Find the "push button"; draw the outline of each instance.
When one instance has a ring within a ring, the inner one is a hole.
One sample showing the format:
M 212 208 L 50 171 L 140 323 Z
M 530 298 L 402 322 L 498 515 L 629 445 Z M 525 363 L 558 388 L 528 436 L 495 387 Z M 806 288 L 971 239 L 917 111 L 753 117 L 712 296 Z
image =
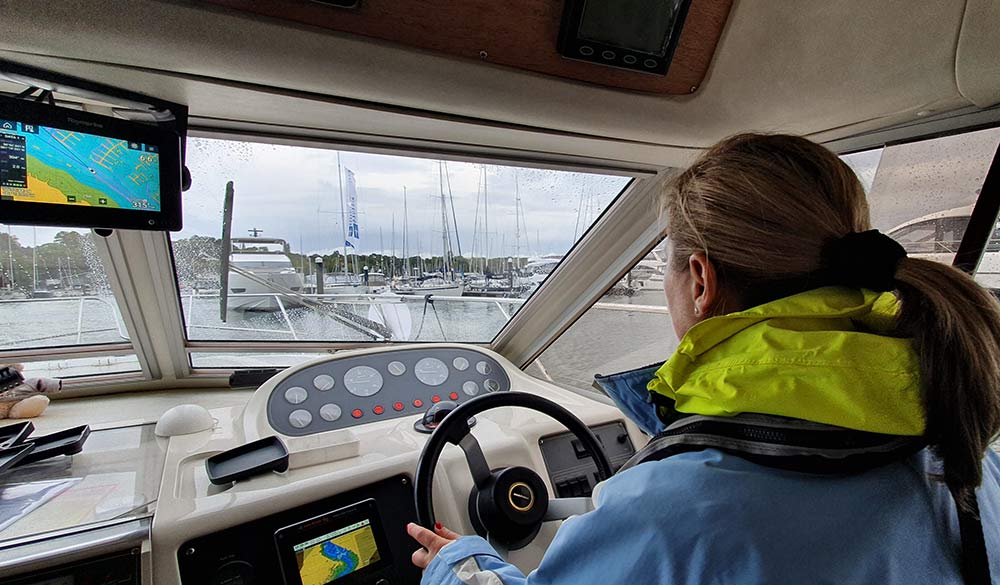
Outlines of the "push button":
M 351 414 L 352 414 L 352 417 L 356 419 L 360 419 L 363 415 L 363 411 L 360 409 L 354 409 Z

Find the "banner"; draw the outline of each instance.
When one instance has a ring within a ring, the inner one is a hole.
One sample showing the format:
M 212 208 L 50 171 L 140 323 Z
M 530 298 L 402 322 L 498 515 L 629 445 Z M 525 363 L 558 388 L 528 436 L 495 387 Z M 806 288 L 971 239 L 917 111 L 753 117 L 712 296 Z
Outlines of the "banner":
M 345 180 L 347 200 L 347 236 L 349 240 L 353 239 L 355 243 L 359 240 L 359 233 L 357 203 L 357 193 L 355 175 L 351 170 L 345 169 L 346 176 Z M 351 247 L 355 247 L 353 243 Z

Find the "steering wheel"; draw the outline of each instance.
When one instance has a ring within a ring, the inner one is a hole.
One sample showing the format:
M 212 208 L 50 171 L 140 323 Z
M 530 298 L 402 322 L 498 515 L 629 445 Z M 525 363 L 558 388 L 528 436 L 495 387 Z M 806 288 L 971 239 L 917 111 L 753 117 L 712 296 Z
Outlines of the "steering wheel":
M 415 504 L 418 523 L 432 530 L 435 523 L 432 496 L 433 474 L 443 448 L 449 443 L 462 448 L 473 478 L 474 486 L 469 498 L 468 511 L 473 526 L 478 534 L 488 540 L 501 555 L 525 546 L 533 540 L 544 522 L 564 519 L 593 509 L 592 498 L 549 498 L 545 483 L 532 469 L 519 466 L 490 469 L 480 445 L 471 432 L 469 420 L 472 416 L 498 407 L 522 407 L 550 416 L 567 428 L 582 444 L 597 466 L 599 479 L 603 481 L 612 475 L 611 465 L 599 441 L 586 425 L 565 408 L 540 396 L 519 392 L 505 392 L 483 395 L 458 406 L 439 422 L 420 455 L 415 476 Z

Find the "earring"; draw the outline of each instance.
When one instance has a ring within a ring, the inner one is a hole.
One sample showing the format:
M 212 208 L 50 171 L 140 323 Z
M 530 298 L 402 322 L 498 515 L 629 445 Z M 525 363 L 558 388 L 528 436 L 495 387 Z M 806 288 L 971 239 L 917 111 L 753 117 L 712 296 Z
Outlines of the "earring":
M 694 314 L 696 315 L 700 315 L 701 312 L 699 307 L 695 305 L 694 310 Z

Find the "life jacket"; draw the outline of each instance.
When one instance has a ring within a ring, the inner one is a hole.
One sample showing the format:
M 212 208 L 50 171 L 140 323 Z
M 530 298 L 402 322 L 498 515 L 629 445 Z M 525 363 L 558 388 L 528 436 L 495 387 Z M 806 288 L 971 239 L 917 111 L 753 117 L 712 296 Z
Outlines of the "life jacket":
M 897 307 L 892 295 L 832 287 L 803 293 L 738 313 L 707 319 L 691 328 L 667 363 L 595 378 L 595 385 L 611 398 L 635 423 L 653 438 L 624 465 L 621 470 L 686 452 L 716 449 L 766 467 L 823 475 L 857 474 L 904 459 L 928 446 L 924 440 L 917 362 L 907 340 L 888 336 Z M 990 584 L 989 564 L 976 501 L 969 510 L 957 505 L 962 547 L 962 578 L 970 585 Z

